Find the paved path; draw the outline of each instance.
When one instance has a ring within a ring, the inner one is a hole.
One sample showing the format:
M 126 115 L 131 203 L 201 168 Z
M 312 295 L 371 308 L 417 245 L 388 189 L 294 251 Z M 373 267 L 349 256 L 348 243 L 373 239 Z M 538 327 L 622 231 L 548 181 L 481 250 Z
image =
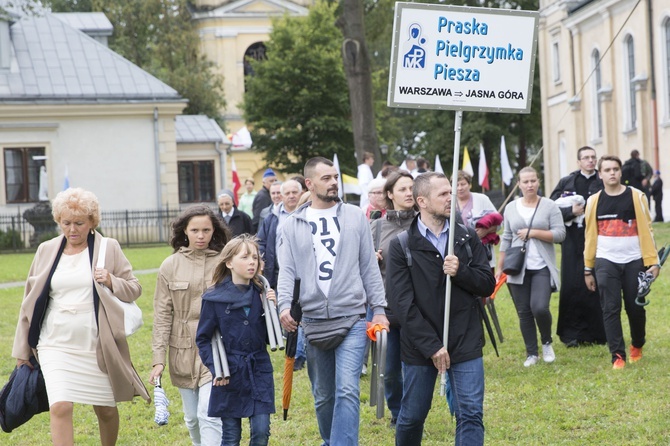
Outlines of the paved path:
M 19 287 L 24 287 L 25 285 L 25 281 L 20 281 L 18 282 L 14 282 L 0 283 L 0 289 L 5 289 Z M 135 276 L 136 275 L 152 274 L 158 272 L 158 268 L 153 268 L 155 269 L 150 269 L 134 271 Z

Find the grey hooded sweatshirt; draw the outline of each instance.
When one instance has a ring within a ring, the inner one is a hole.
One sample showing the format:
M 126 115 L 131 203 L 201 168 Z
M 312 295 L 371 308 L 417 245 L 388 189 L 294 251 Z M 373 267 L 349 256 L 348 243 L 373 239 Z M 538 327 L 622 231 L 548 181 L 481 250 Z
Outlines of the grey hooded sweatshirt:
M 317 319 L 329 319 L 366 313 L 366 305 L 370 306 L 374 314 L 384 314 L 386 303 L 384 287 L 375 254 L 369 225 L 364 214 L 358 207 L 341 203 L 337 203 L 337 217 L 340 229 L 340 240 L 338 245 L 329 295 L 325 296 L 319 287 L 317 281 L 316 255 L 314 250 L 310 225 L 306 219 L 306 210 L 312 203 L 307 202 L 288 217 L 282 227 L 281 239 L 278 245 L 278 260 L 280 267 L 278 283 L 278 300 L 280 313 L 291 306 L 295 278 L 301 279 L 299 298 L 303 313 L 307 317 Z

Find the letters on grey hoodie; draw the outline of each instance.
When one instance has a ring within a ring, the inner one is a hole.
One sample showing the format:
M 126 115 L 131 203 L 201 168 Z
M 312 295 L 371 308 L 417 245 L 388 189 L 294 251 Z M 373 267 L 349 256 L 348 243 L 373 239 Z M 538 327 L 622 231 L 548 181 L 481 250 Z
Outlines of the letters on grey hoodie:
M 306 218 L 306 209 L 312 202 L 307 202 L 287 218 L 282 228 L 278 249 L 278 259 L 280 267 L 278 283 L 278 295 L 279 311 L 290 308 L 293 294 L 294 279 L 301 278 L 300 302 L 304 316 L 317 319 L 328 319 L 366 313 L 366 305 L 370 306 L 375 314 L 383 314 L 386 303 L 384 288 L 368 223 L 362 210 L 352 205 L 338 203 L 336 212 L 340 231 L 340 240 L 337 248 L 329 294 L 325 296 L 318 285 L 317 276 L 316 257 L 312 239 L 312 228 Z

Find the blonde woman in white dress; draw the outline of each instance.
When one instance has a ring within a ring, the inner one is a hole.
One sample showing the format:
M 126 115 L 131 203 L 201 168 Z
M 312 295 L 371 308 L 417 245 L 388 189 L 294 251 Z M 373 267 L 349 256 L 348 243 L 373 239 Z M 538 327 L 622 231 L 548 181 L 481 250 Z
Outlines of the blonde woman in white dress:
M 99 248 L 102 236 L 94 230 L 100 222 L 100 212 L 97 199 L 94 194 L 79 188 L 71 188 L 58 194 L 53 203 L 53 217 L 63 234 L 41 244 L 36 253 L 29 273 L 23 302 L 21 307 L 12 354 L 17 360 L 17 365 L 29 364 L 31 355 L 37 358 L 44 375 L 50 407 L 50 424 L 53 445 L 74 445 L 73 403 L 92 405 L 98 420 L 101 446 L 116 445 L 120 423 L 117 402 L 130 400 L 137 395 L 149 401 L 149 395 L 132 365 L 124 331 L 123 310 L 115 302 L 115 297 L 128 302 L 136 300 L 141 294 L 142 289 L 117 241 L 109 238 L 104 268 L 95 268 Z

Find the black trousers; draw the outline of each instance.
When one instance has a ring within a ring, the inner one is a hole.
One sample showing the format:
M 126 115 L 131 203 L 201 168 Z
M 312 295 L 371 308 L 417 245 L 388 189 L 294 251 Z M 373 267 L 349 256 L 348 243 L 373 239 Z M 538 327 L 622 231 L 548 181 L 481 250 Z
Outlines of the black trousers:
M 636 304 L 638 281 L 638 273 L 643 270 L 643 260 L 639 259 L 625 264 L 619 264 L 597 257 L 594 270 L 599 292 L 605 330 L 608 346 L 614 362 L 618 354 L 625 360 L 626 352 L 621 321 L 622 295 L 624 307 L 629 321 L 631 340 L 633 346 L 640 348 L 645 344 L 646 328 L 646 313 L 644 307 Z

